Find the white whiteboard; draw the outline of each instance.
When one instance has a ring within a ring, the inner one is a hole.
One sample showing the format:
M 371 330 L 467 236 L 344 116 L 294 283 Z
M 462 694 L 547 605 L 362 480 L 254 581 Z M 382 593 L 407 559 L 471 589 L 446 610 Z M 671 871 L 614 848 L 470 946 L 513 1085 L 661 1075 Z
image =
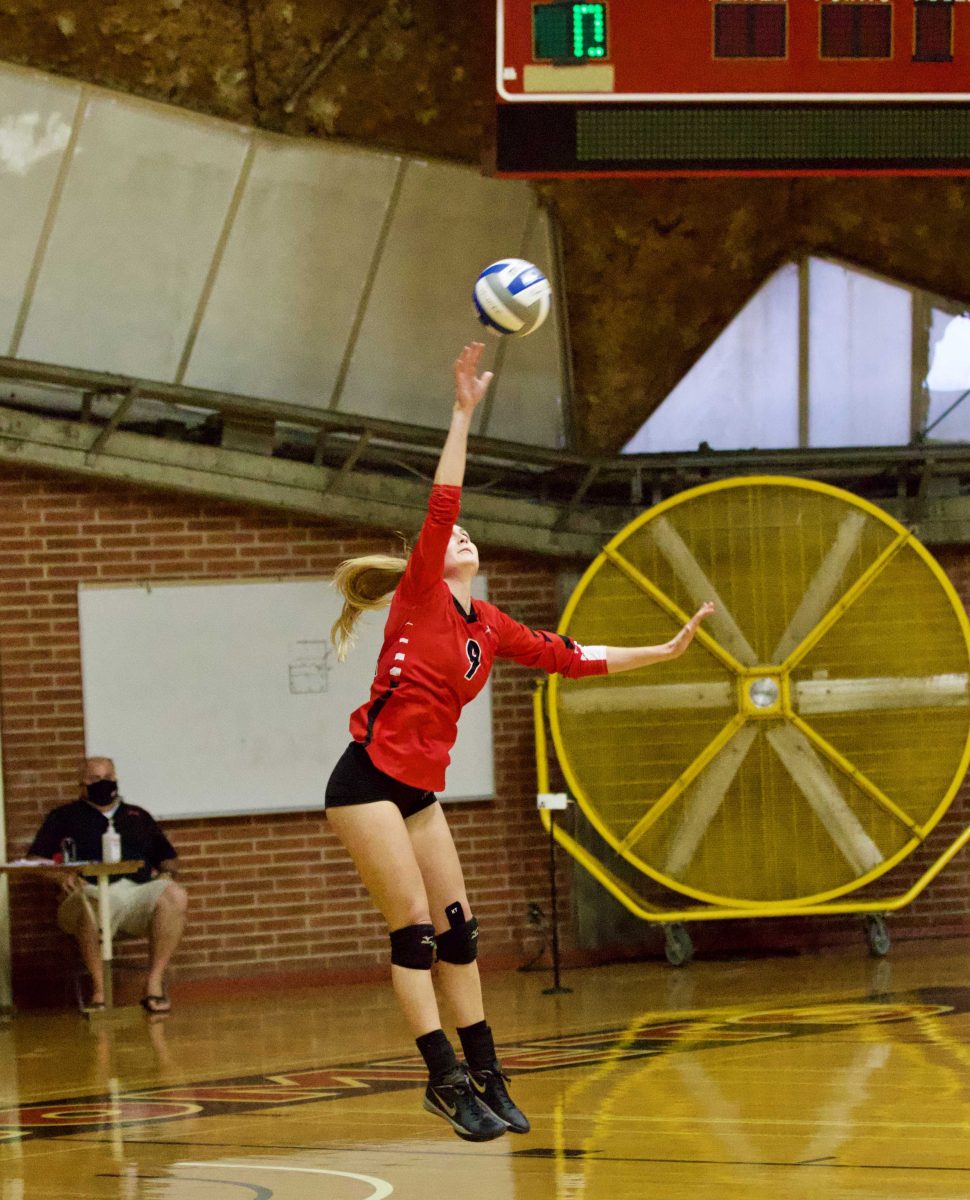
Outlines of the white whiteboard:
M 163 819 L 324 808 L 325 785 L 333 766 L 349 742 L 349 714 L 367 700 L 381 644 L 386 611 L 363 614 L 357 643 L 344 664 L 338 663 L 328 632 L 340 609 L 340 597 L 326 580 L 78 586 L 86 753 L 114 758 L 123 797 Z M 443 797 L 450 799 L 493 797 L 491 687 L 489 683 L 464 711 Z M 485 580 L 476 578 L 473 594 L 486 599 Z

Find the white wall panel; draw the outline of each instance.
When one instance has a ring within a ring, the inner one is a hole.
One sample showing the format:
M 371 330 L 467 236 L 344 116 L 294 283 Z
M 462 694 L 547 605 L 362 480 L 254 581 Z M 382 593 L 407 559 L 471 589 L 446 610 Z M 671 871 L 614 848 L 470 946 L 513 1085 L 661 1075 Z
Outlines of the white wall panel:
M 43 76 L 6 69 L 0 73 L 0 257 L 0 351 L 7 354 L 26 289 L 56 179 L 64 155 L 81 92 L 80 86 L 50 81 Z
M 0 350 L 22 359 L 285 402 L 319 411 L 337 397 L 342 411 L 440 427 L 448 421 L 451 359 L 463 342 L 487 336 L 476 319 L 470 293 L 479 270 L 499 258 L 525 255 L 552 272 L 545 215 L 536 218 L 533 192 L 525 182 L 485 179 L 473 168 L 412 160 L 315 141 L 280 138 L 115 94 L 0 66 Z M 500 380 L 487 432 L 527 443 L 562 444 L 560 356 L 556 321 L 551 318 L 536 336 L 504 343 Z
M 251 171 L 183 383 L 189 386 L 217 389 L 315 407 L 326 407 L 333 389 L 401 160 L 390 156 L 304 142 L 260 139 Z
M 171 114 L 159 108 L 122 102 L 105 93 L 92 93 L 20 347 L 20 357 L 168 382 L 173 379 L 245 153 L 248 136 L 231 126 Z
M 397 211 L 340 404 L 341 411 L 406 420 L 426 426 L 446 426 L 450 417 L 450 364 L 462 343 L 486 336 L 475 315 L 470 293 L 480 269 L 503 256 L 519 256 L 532 201 L 531 191 L 513 182 L 485 179 L 469 168 L 415 161 L 409 164 Z

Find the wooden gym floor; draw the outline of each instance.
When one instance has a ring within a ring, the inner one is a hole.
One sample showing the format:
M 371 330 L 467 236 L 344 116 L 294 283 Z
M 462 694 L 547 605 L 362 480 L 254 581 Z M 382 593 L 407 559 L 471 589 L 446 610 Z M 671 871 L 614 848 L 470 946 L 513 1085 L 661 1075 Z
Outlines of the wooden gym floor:
M 534 1121 L 533 1133 L 479 1146 L 463 1142 L 420 1107 L 420 1073 L 386 987 L 349 986 L 180 1006 L 168 1020 L 152 1023 L 130 1011 L 90 1024 L 73 1014 L 23 1015 L 0 1025 L 0 1200 L 361 1200 L 446 1198 L 496 1200 L 694 1200 L 841 1200 L 968 1200 L 970 1189 L 970 956 L 965 942 L 899 943 L 885 960 L 871 960 L 860 945 L 828 954 L 737 962 L 699 962 L 679 971 L 659 962 L 567 972 L 571 996 L 544 997 L 547 974 L 486 975 L 490 1014 L 514 1077 L 513 1094 Z

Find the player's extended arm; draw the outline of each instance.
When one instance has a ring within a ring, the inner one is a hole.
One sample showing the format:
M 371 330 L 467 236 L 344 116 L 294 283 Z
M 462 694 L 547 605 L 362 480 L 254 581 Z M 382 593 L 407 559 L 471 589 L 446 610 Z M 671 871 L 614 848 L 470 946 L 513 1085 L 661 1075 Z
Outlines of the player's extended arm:
M 659 645 L 636 647 L 604 647 L 606 652 L 607 674 L 614 674 L 643 667 L 658 662 L 672 660 L 682 655 L 691 643 L 701 622 L 715 610 L 712 602 L 705 602 L 683 628 L 669 642 Z
M 440 583 L 447 545 L 460 512 L 461 487 L 465 466 L 467 439 L 474 410 L 484 396 L 492 377 L 488 371 L 479 378 L 475 372 L 484 347 L 483 343 L 473 343 L 464 347 L 454 364 L 455 396 L 451 424 L 439 461 L 429 502 L 428 515 L 410 555 L 405 573 L 396 591 L 402 603 L 419 603 L 426 594 Z
M 484 348 L 484 343 L 474 342 L 465 346 L 454 363 L 455 397 L 451 422 L 434 479 L 434 483 L 461 487 L 464 476 L 468 436 L 474 411 L 485 395 L 493 376 L 491 372 L 484 372 L 481 376 L 477 376 L 477 367 Z

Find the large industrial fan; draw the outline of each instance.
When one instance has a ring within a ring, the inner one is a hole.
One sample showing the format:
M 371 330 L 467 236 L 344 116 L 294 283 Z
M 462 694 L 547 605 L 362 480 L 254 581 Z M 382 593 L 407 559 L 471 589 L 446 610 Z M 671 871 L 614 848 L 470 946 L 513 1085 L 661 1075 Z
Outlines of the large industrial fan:
M 632 911 L 676 930 L 667 957 L 688 957 L 681 921 L 818 912 L 872 913 L 870 945 L 878 954 L 885 931 L 877 915 L 909 901 L 914 893 L 868 901 L 857 894 L 919 847 L 951 804 L 970 761 L 970 629 L 962 604 L 941 568 L 909 531 L 875 506 L 835 487 L 793 478 L 757 477 L 720 481 L 678 495 L 638 517 L 612 540 L 587 570 L 567 606 L 559 630 L 585 644 L 664 643 L 705 599 L 717 606 L 686 654 L 675 661 L 603 679 L 551 679 L 547 693 L 552 738 L 567 782 L 586 817 L 610 848 L 642 874 L 697 903 L 668 911 L 647 903 L 606 864 L 557 827 L 558 839 Z M 922 887 L 970 837 L 969 828 L 925 874 Z

